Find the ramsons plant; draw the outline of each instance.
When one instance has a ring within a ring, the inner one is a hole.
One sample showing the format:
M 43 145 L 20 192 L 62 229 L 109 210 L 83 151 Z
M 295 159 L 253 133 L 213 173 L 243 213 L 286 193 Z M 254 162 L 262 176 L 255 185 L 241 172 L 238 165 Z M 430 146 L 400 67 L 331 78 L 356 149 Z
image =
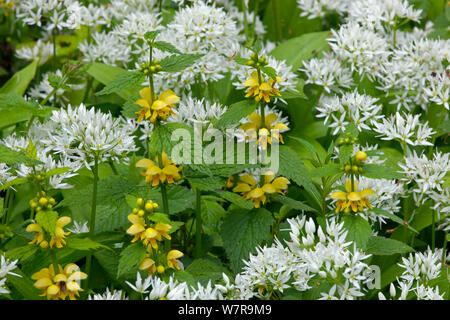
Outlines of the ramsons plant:
M 448 4 L 444 1 L 314 0 L 191 0 L 63 0 L 0 0 L 0 299 L 83 299 L 87 300 L 230 299 L 402 299 L 450 299 L 448 242 L 450 225 L 449 95 L 450 91 Z

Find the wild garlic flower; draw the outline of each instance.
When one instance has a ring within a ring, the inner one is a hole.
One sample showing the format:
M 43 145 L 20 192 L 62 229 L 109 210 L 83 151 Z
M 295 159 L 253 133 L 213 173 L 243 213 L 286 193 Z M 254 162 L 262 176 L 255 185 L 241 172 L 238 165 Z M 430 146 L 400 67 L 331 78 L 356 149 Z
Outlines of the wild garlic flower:
M 21 276 L 17 274 L 12 272 L 17 266 L 16 266 L 19 260 L 15 260 L 11 261 L 7 259 L 4 255 L 0 255 L 0 295 L 3 294 L 9 294 L 9 290 L 6 286 L 6 277 L 7 275 L 11 275 L 19 277 L 21 277 Z
M 28 61 L 31 61 L 39 59 L 39 65 L 45 64 L 53 53 L 53 46 L 50 41 L 46 41 L 42 39 L 38 39 L 33 46 L 24 45 L 17 48 L 15 52 L 16 56 L 20 59 Z
M 115 289 L 110 291 L 109 288 L 106 288 L 105 292 L 101 294 L 97 294 L 89 295 L 88 300 L 128 300 L 122 290 L 115 290 Z
M 117 161 L 121 160 L 126 161 L 128 153 L 139 150 L 135 145 L 133 133 L 136 129 L 136 125 L 131 122 L 127 122 L 122 118 L 113 118 L 110 113 L 106 114 L 93 108 L 88 109 L 82 104 L 78 107 L 72 108 L 70 105 L 65 109 L 58 110 L 53 112 L 49 122 L 47 124 L 49 128 L 47 136 L 41 140 L 42 145 L 46 145 L 46 150 L 56 154 L 63 154 L 73 161 L 89 168 L 97 157 L 99 162 L 103 162 L 108 160 Z
M 319 100 L 319 105 L 316 109 L 318 118 L 324 118 L 324 124 L 328 124 L 329 128 L 334 128 L 332 135 L 337 135 L 340 131 L 344 132 L 348 123 L 354 123 L 357 127 L 359 131 L 366 130 L 371 130 L 371 122 L 384 117 L 381 115 L 382 105 L 377 103 L 379 100 L 368 95 L 360 94 L 356 91 L 351 92 L 347 92 L 340 96 L 325 96 Z
M 90 43 L 85 41 L 79 43 L 78 47 L 84 57 L 83 60 L 89 62 L 100 62 L 111 65 L 125 66 L 131 59 L 131 47 L 125 43 L 116 35 L 110 32 L 101 31 L 103 32 L 94 32 Z
M 432 146 L 433 144 L 427 140 L 429 140 L 435 132 L 428 126 L 428 122 L 422 123 L 419 121 L 420 115 L 414 115 L 405 113 L 401 114 L 398 112 L 389 118 L 383 118 L 381 122 L 373 119 L 372 124 L 374 126 L 373 130 L 380 134 L 376 137 L 381 137 L 382 140 L 396 140 L 406 145 L 407 144 L 413 146 Z
M 350 5 L 351 1 L 345 0 L 297 0 L 298 7 L 302 10 L 300 16 L 302 17 L 306 16 L 308 19 L 321 18 L 328 14 L 332 12 L 337 12 L 343 14 L 348 10 L 348 6 Z

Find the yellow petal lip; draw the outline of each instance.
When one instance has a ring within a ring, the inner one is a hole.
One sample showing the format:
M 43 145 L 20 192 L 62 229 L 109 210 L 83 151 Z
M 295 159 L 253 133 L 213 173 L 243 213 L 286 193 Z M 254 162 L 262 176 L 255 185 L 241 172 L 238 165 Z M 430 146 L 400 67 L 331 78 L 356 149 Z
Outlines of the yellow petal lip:
M 251 186 L 252 186 L 256 185 L 256 181 L 251 175 L 245 174 L 247 175 L 242 175 L 240 178 L 241 181 L 246 183 L 250 185 Z
M 262 188 L 262 190 L 266 193 L 273 194 L 271 193 L 276 193 L 277 191 L 277 189 L 271 184 L 265 184 Z
M 168 252 L 167 258 L 168 260 L 177 259 L 183 256 L 183 253 L 180 251 L 176 250 L 172 250 Z
M 264 194 L 264 192 L 262 188 L 257 188 L 253 189 L 250 193 L 249 191 L 248 197 L 251 198 L 259 198 L 263 196 Z
M 145 109 L 150 109 L 150 106 L 148 101 L 143 99 L 139 99 L 134 103 L 140 106 Z
M 35 232 L 42 233 L 43 231 L 43 230 L 40 225 L 39 225 L 35 223 L 31 224 L 26 227 L 26 231 L 29 232 Z
M 155 262 L 155 261 L 149 258 L 145 258 L 139 265 L 139 269 L 141 270 L 145 270 L 149 268 L 156 263 Z
M 339 191 L 337 191 L 333 193 L 330 197 L 334 199 L 342 200 L 346 200 L 347 198 L 347 194 L 345 192 Z
M 44 278 L 37 280 L 37 282 L 33 285 L 37 288 L 40 289 L 44 289 L 52 285 L 54 283 L 48 278 Z
M 357 192 L 350 192 L 347 196 L 348 200 L 353 201 L 357 201 L 361 200 L 361 197 L 359 193 Z
M 236 187 L 233 188 L 233 192 L 248 192 L 252 189 L 251 188 L 248 184 L 244 183 L 238 183 Z
M 155 165 L 153 161 L 145 158 L 140 160 L 136 163 L 136 167 L 147 168 L 151 166 Z
M 66 216 L 62 216 L 64 217 L 59 218 L 56 223 L 57 226 L 62 228 L 63 227 L 71 222 L 71 218 Z
M 167 104 L 173 104 L 179 102 L 180 98 L 171 90 L 166 90 L 159 96 L 159 100 L 161 100 L 165 102 Z
M 363 189 L 363 190 L 359 192 L 359 193 L 361 197 L 361 198 L 365 198 L 371 196 L 375 194 L 375 191 L 374 191 L 370 189 Z
M 140 90 L 140 96 L 145 100 L 150 102 L 154 99 L 152 97 L 152 93 L 150 89 L 150 88 L 146 87 Z

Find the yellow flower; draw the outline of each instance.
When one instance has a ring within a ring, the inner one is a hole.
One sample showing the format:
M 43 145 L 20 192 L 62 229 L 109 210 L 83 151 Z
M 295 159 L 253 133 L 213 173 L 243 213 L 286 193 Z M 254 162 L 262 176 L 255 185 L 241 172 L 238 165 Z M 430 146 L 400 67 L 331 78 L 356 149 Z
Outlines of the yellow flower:
M 158 241 L 161 241 L 163 237 L 169 240 L 171 240 L 171 236 L 166 233 L 173 227 L 171 225 L 159 222 L 155 225 L 155 229 L 158 233 L 159 237 Z
M 50 244 L 51 249 L 55 244 L 57 248 L 62 248 L 66 243 L 65 236 L 70 234 L 70 232 L 65 232 L 63 228 L 71 222 L 71 217 L 63 216 L 56 221 L 55 231 L 54 234 L 56 236 L 50 238 L 50 243 L 44 239 L 45 234 L 43 229 L 38 223 L 33 223 L 27 226 L 26 231 L 29 232 L 37 232 L 34 238 L 29 244 L 34 244 L 39 245 L 43 248 L 47 248 Z
M 28 225 L 26 229 L 27 232 L 37 232 L 37 233 L 34 238 L 29 244 L 34 244 L 39 245 L 43 248 L 47 248 L 48 246 L 48 242 L 44 240 L 44 231 L 40 225 L 36 223 L 31 223 L 33 224 Z
M 170 114 L 176 115 L 176 113 L 171 109 L 175 107 L 175 103 L 179 102 L 179 97 L 171 90 L 167 90 L 162 93 L 157 100 L 153 100 L 153 94 L 149 88 L 142 88 L 140 92 L 141 99 L 139 99 L 134 103 L 142 107 L 141 111 L 136 112 L 139 116 L 137 121 L 140 122 L 145 118 L 146 119 L 150 118 L 150 120 L 153 124 L 155 122 L 158 116 L 165 121 Z
M 178 261 L 177 259 L 181 258 L 183 255 L 184 254 L 180 251 L 176 250 L 172 250 L 168 252 L 167 257 L 167 264 L 169 268 L 180 270 L 180 266 L 178 265 Z
M 50 245 L 51 249 L 55 244 L 57 248 L 61 248 L 66 244 L 65 239 L 64 241 L 65 236 L 70 234 L 70 232 L 64 232 L 64 227 L 71 222 L 71 218 L 66 216 L 63 216 L 57 220 L 55 230 L 55 237 L 52 237 L 51 242 L 50 240 Z
M 166 90 L 159 96 L 158 100 L 154 101 L 151 108 L 153 110 L 153 114 L 150 120 L 152 123 L 156 121 L 156 119 L 158 116 L 165 121 L 169 115 L 169 114 L 178 115 L 171 109 L 175 107 L 174 103 L 179 102 L 179 97 L 171 90 Z
M 270 96 L 281 96 L 278 90 L 274 87 L 276 82 L 280 82 L 283 80 L 279 77 L 277 77 L 275 82 L 271 77 L 268 82 L 263 82 L 262 83 L 263 79 L 261 79 L 261 84 L 259 78 L 258 73 L 259 72 L 255 71 L 251 74 L 251 78 L 247 80 L 243 83 L 243 86 L 248 87 L 246 97 L 247 98 L 253 95 L 255 97 L 255 101 L 259 102 L 263 98 L 268 104 L 270 101 Z
M 331 198 L 339 200 L 337 204 L 336 213 L 342 211 L 345 213 L 349 213 L 351 208 L 353 212 L 362 211 L 366 207 L 372 208 L 372 207 L 368 199 L 366 198 L 375 194 L 373 190 L 369 189 L 365 189 L 357 193 L 358 185 L 357 181 L 353 180 L 354 187 L 354 191 L 352 191 L 351 184 L 352 180 L 348 180 L 345 185 L 346 192 L 338 191 L 334 192 L 331 196 Z
M 31 278 L 36 281 L 34 285 L 37 288 L 44 291 L 41 296 L 45 296 L 49 299 L 64 299 L 68 296 L 70 300 L 75 300 L 75 296 L 79 296 L 79 292 L 83 291 L 77 281 L 82 280 L 87 278 L 87 274 L 79 271 L 79 267 L 75 264 L 71 263 L 66 265 L 64 269 L 58 264 L 59 273 L 56 274 L 53 264 L 48 268 L 44 268 L 32 275 Z
M 181 166 L 177 167 L 175 162 L 168 158 L 165 152 L 162 153 L 162 168 L 153 161 L 148 159 L 142 159 L 136 163 L 136 166 L 143 168 L 147 171 L 140 173 L 146 177 L 145 179 L 147 183 L 152 182 L 152 186 L 157 186 L 160 182 L 163 183 L 167 181 L 168 184 L 173 183 L 177 180 L 181 179 L 179 172 L 182 168 Z
M 166 233 L 171 229 L 171 225 L 163 223 L 156 223 L 156 224 L 153 229 L 152 227 L 146 229 L 144 233 L 143 240 L 144 245 L 148 247 L 147 249 L 149 250 L 153 249 L 157 249 L 158 247 L 157 241 L 162 241 L 163 237 L 171 241 L 171 237 Z M 150 243 L 150 248 L 149 246 Z
M 254 202 L 255 208 L 259 208 L 261 201 L 264 205 L 267 198 L 267 194 L 272 194 L 276 193 L 285 194 L 281 191 L 287 189 L 289 183 L 289 180 L 283 177 L 279 177 L 275 179 L 275 175 L 271 172 L 267 172 L 264 176 L 264 185 L 260 187 L 252 176 L 247 174 L 240 177 L 241 181 L 237 183 L 237 186 L 233 190 L 234 192 L 238 192 L 243 194 L 243 198 L 250 200 Z
M 272 142 L 272 137 L 269 137 L 270 130 L 274 130 L 283 131 L 289 129 L 286 124 L 282 123 L 272 124 L 279 118 L 275 113 L 271 113 L 265 116 L 264 123 L 264 128 L 263 126 L 262 119 L 260 114 L 253 112 L 249 117 L 250 122 L 244 123 L 239 127 L 246 132 L 251 138 L 256 138 L 256 134 L 258 131 L 260 138 L 258 141 L 259 144 L 261 139 L 266 139 L 269 144 Z M 281 134 L 279 133 L 273 136 L 273 138 L 279 140 L 284 144 L 284 142 Z
M 149 275 L 154 274 L 157 270 L 157 268 L 154 260 L 150 258 L 149 259 L 149 255 L 146 255 L 146 256 L 143 260 L 139 265 L 139 269 L 147 271 Z
M 130 242 L 134 242 L 140 239 L 144 239 L 144 235 L 145 227 L 146 226 L 144 218 L 143 218 L 136 214 L 130 214 L 129 216 L 128 214 L 128 219 L 132 224 L 133 225 L 129 227 L 126 232 L 131 235 L 134 236 L 133 240 Z

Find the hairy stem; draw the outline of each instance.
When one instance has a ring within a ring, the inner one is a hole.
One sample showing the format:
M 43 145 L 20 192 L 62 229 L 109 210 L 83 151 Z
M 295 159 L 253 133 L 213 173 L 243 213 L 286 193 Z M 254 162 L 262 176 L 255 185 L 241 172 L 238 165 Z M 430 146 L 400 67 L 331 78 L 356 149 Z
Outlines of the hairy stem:
M 196 196 L 196 205 L 195 209 L 196 215 L 196 230 L 195 237 L 196 241 L 195 246 L 195 255 L 197 258 L 201 256 L 202 244 L 201 237 L 202 233 L 202 229 L 201 208 L 201 191 L 197 189 L 195 190 Z

